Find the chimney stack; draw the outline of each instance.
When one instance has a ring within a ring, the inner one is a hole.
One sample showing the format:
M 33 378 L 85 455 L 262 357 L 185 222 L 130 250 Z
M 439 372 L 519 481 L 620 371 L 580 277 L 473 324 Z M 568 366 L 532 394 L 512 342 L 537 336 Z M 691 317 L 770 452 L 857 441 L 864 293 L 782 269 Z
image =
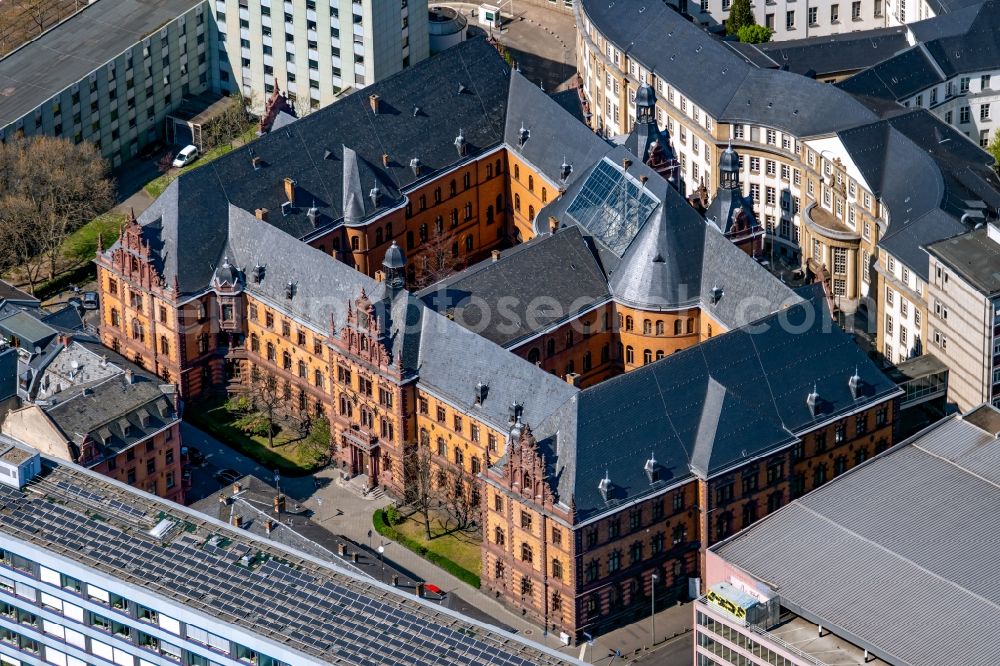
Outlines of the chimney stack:
M 274 497 L 273 504 L 274 511 L 279 514 L 285 512 L 286 508 L 286 499 L 284 494 L 279 494 Z
M 231 518 L 231 524 L 238 528 L 243 528 L 243 516 L 234 513 Z
M 382 270 L 374 272 L 374 277 L 375 281 L 381 283 L 385 281 L 385 274 Z
M 268 208 L 257 208 L 255 211 L 255 217 L 259 220 L 267 222 L 268 218 Z
M 549 231 L 553 234 L 557 232 L 559 227 L 559 221 L 555 216 L 550 216 L 548 221 L 549 223 Z
M 295 199 L 295 195 L 296 181 L 289 177 L 284 178 L 284 192 L 286 197 L 286 201 L 294 205 Z
M 380 109 L 380 96 L 377 94 L 370 94 L 369 97 L 369 102 L 372 112 L 377 115 Z
M 242 485 L 238 482 L 237 482 L 233 484 L 232 489 L 234 495 L 238 494 L 243 490 Z
M 130 385 L 134 383 L 134 372 L 129 368 L 124 369 L 124 375 L 126 383 Z
M 499 250 L 493 250 L 491 254 L 492 256 L 492 261 L 496 263 L 499 259 L 501 255 L 501 251 Z
M 265 530 L 267 535 L 270 535 L 272 531 L 276 525 L 274 521 L 269 518 L 265 520 Z
M 382 158 L 382 162 L 384 167 L 389 167 L 390 163 L 390 157 L 388 153 L 383 153 Z
M 579 374 L 574 372 L 566 374 L 565 378 L 568 384 L 575 387 L 579 386 Z

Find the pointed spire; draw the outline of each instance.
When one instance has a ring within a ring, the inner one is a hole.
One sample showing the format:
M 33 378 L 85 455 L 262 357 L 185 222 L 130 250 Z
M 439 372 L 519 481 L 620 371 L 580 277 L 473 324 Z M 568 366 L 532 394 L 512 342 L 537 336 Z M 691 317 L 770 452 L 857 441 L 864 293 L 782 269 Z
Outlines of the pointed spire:
M 99 231 L 97 242 L 97 254 L 103 254 L 105 250 L 103 238 L 103 233 Z

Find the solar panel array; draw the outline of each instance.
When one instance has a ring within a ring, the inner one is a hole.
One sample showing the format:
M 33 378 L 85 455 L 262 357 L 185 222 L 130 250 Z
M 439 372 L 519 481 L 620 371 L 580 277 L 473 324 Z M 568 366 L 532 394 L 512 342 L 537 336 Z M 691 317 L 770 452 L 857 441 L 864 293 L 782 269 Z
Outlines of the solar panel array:
M 562 659 L 513 639 L 499 630 L 490 630 L 433 609 L 402 594 L 392 593 L 346 573 L 305 560 L 273 546 L 205 523 L 194 532 L 181 532 L 167 544 L 134 527 L 151 525 L 164 513 L 181 514 L 178 508 L 147 501 L 147 512 L 100 491 L 103 483 L 71 468 L 56 466 L 23 492 L 0 485 L 0 529 L 59 552 L 89 566 L 240 627 L 245 632 L 269 638 L 287 647 L 331 662 L 371 666 L 386 664 L 489 664 L 516 666 L 567 663 Z M 211 538 L 216 533 L 229 542 Z M 247 556 L 250 566 L 240 563 Z
M 592 171 L 581 189 L 567 209 L 567 213 L 617 255 L 621 257 L 638 230 L 659 203 L 645 188 L 640 188 L 639 183 L 627 175 L 605 158 Z

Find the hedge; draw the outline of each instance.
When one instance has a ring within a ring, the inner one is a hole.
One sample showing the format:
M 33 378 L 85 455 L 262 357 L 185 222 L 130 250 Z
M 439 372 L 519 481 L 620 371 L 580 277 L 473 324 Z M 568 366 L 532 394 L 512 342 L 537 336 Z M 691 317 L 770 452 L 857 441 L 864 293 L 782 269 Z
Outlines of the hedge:
M 480 585 L 480 577 L 450 559 L 430 550 L 424 545 L 397 532 L 387 521 L 384 509 L 377 509 L 373 515 L 373 525 L 377 533 L 396 542 L 466 583 L 478 589 Z

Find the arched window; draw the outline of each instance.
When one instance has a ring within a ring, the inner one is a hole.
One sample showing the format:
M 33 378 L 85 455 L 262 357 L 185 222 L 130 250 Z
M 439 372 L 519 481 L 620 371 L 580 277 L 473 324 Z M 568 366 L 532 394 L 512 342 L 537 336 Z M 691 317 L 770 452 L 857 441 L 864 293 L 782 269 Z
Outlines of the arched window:
M 449 190 L 450 196 L 455 196 L 457 192 L 457 182 L 455 179 L 451 179 L 449 186 Z
M 472 474 L 479 474 L 481 471 L 481 464 L 479 458 L 475 456 L 473 456 L 470 463 L 471 465 L 471 470 Z
M 257 334 L 251 334 L 250 340 L 251 350 L 256 353 L 259 353 L 260 344 L 259 343 L 259 338 Z
M 631 364 L 634 362 L 634 350 L 632 346 L 627 346 L 625 350 L 625 359 L 626 363 Z
M 497 195 L 495 205 L 498 214 L 502 213 L 504 209 L 503 200 L 503 195 Z
M 560 560 L 554 557 L 552 560 L 551 572 L 552 570 L 552 577 L 561 580 L 563 575 L 562 564 Z
M 323 388 L 324 384 L 324 378 L 322 372 L 317 368 L 314 372 L 314 385 L 319 388 Z
M 419 237 L 421 242 L 427 241 L 428 235 L 428 229 L 427 224 L 421 224 L 419 228 Z
M 541 199 L 543 203 L 547 202 L 547 188 L 543 186 L 542 189 L 542 194 Z
M 643 323 L 643 333 L 646 335 L 652 335 L 652 323 L 650 319 L 645 319 Z
M 533 191 L 534 186 L 533 175 L 529 175 L 528 178 L 528 187 L 529 191 L 533 192 L 534 190 Z
M 625 331 L 629 331 L 633 330 L 633 320 L 631 316 L 626 316 L 625 321 Z
M 491 164 L 487 164 L 486 167 L 486 178 L 488 179 L 493 177 L 493 165 Z
M 682 333 L 682 324 L 681 320 L 678 319 L 674 321 L 674 335 L 681 335 Z
M 645 349 L 643 353 L 643 364 L 647 364 L 651 363 L 653 358 L 651 350 Z
M 169 355 L 169 344 L 166 336 L 160 336 L 160 353 L 164 355 Z
M 287 351 L 283 351 L 282 356 L 282 363 L 283 369 L 291 371 L 292 367 L 292 360 L 291 356 Z
M 375 234 L 375 245 L 378 246 L 382 244 L 383 240 L 383 234 L 381 228 L 377 228 Z
M 565 338 L 565 343 L 567 348 L 572 347 L 574 343 L 574 334 L 572 329 L 566 331 Z
M 392 224 L 391 222 L 387 222 L 385 230 L 385 236 L 386 240 L 390 240 L 392 237 Z
M 463 175 L 463 189 L 468 190 L 471 185 L 471 176 L 468 172 Z
M 266 356 L 268 361 L 274 362 L 276 359 L 276 354 L 275 347 L 272 342 L 268 342 L 266 346 Z
M 546 343 L 546 351 L 547 357 L 551 357 L 555 355 L 555 343 L 554 339 L 549 339 Z
M 466 220 L 471 219 L 473 214 L 473 207 L 471 202 L 466 202 L 464 209 L 464 215 Z
M 514 205 L 515 209 L 515 210 L 520 211 L 520 198 L 518 193 L 515 193 Z
M 515 163 L 514 170 L 514 176 L 515 180 L 519 180 L 519 165 Z
M 486 224 L 492 224 L 494 220 L 494 206 L 490 204 L 487 208 L 486 217 Z
M 435 218 L 435 229 L 437 235 L 441 235 L 444 230 L 444 224 L 442 215 Z
M 368 349 L 368 341 L 367 337 L 363 336 L 361 336 L 360 341 L 360 347 L 361 351 L 367 351 Z
M 500 175 L 502 172 L 502 161 L 499 159 L 497 159 L 495 165 L 495 171 L 496 175 Z
M 658 320 L 656 323 L 656 335 L 660 336 L 664 335 L 664 324 L 662 320 Z
M 694 319 L 689 317 L 686 321 L 686 333 L 691 335 L 694 331 Z
M 298 376 L 302 378 L 307 378 L 307 366 L 304 360 L 299 360 L 297 364 Z
M 533 487 L 532 478 L 529 472 L 525 471 L 522 475 L 522 489 L 525 490 L 532 491 Z
M 495 529 L 495 533 L 494 538 L 497 545 L 503 546 L 505 543 L 505 536 L 504 531 L 501 527 L 497 526 Z
M 657 350 L 656 353 L 656 360 L 660 360 L 660 359 L 664 358 L 664 351 L 662 350 Z
M 110 314 L 111 321 L 111 325 L 115 327 L 120 327 L 121 323 L 120 315 L 117 308 L 112 308 Z
M 527 563 L 531 563 L 533 560 L 533 554 L 531 546 L 527 542 L 523 542 L 521 549 L 521 560 Z
M 458 208 L 453 208 L 451 212 L 451 216 L 450 221 L 452 227 L 457 226 L 459 219 L 458 212 Z
M 359 238 L 358 236 L 354 236 L 351 238 L 351 242 L 352 250 L 356 251 L 359 250 Z
M 535 210 L 533 206 L 534 205 L 529 205 L 529 211 L 528 215 L 529 221 L 533 221 L 535 218 Z
M 474 241 L 473 236 L 470 234 L 465 237 L 465 248 L 467 253 L 471 253 L 473 250 Z
M 459 255 L 459 243 L 456 241 L 452 243 L 452 249 L 451 253 L 453 258 L 457 258 Z
M 341 394 L 339 401 L 339 408 L 341 416 L 352 417 L 352 405 L 350 400 L 345 394 Z
M 712 337 L 713 333 L 712 330 L 712 326 L 713 325 L 709 324 L 707 326 L 707 337 Z
M 437 187 L 434 191 L 434 199 L 435 203 L 440 203 L 442 198 L 441 188 Z
M 140 321 L 136 319 L 133 319 L 132 324 L 132 335 L 133 339 L 143 341 L 144 337 L 144 332 L 143 327 Z

